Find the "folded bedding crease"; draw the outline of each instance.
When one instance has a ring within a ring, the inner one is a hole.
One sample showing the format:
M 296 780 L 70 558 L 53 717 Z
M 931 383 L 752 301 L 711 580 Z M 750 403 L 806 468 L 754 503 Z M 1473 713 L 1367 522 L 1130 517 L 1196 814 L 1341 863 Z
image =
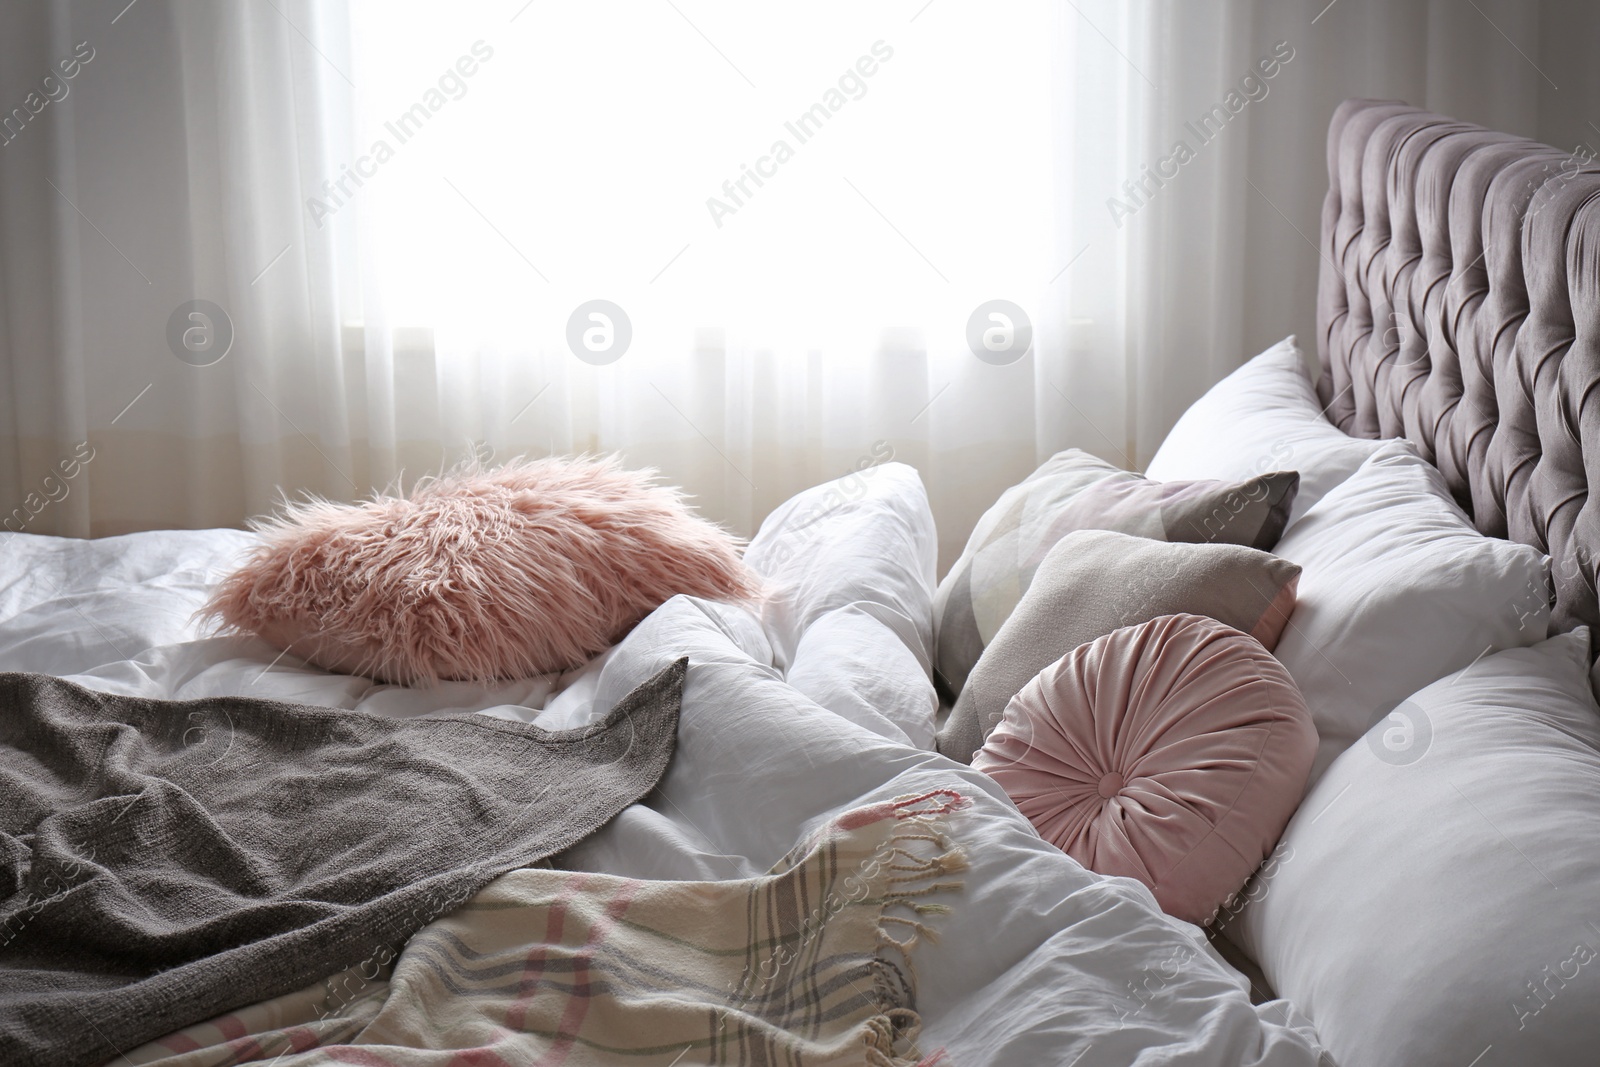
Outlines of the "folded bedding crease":
M 1316 1034 L 1304 1016 L 1285 1000 L 1252 1005 L 1248 981 L 1218 957 L 1200 928 L 1165 915 L 1138 882 L 1094 874 L 1042 839 L 991 778 L 931 751 L 937 702 L 931 678 L 935 537 L 925 492 L 914 469 L 892 462 L 854 476 L 850 491 L 820 485 L 778 509 L 751 542 L 745 559 L 779 592 L 759 609 L 679 596 L 662 605 L 612 649 L 567 675 L 488 686 L 449 683 L 411 690 L 323 672 L 251 639 L 208 637 L 189 617 L 249 547 L 249 536 L 235 531 L 162 532 L 85 542 L 0 533 L 0 670 L 45 672 L 100 692 L 165 699 L 242 695 L 366 711 L 392 719 L 475 714 L 557 730 L 592 723 L 644 681 L 687 656 L 676 753 L 656 789 L 554 862 L 562 871 L 643 882 L 730 883 L 759 879 L 846 812 L 946 790 L 967 798 L 941 828 L 963 851 L 961 886 L 938 894 L 951 913 L 930 916 L 916 952 L 914 1008 L 921 1023 L 910 1052 L 956 1067 L 1042 1062 L 1098 1064 L 1298 1065 L 1324 1062 Z M 219 1063 L 214 1051 L 166 1049 L 174 1067 Z M 265 1032 L 286 1018 L 282 1004 L 250 1017 Z M 490 1038 L 464 1031 L 449 1038 L 460 1051 L 484 1047 Z M 325 1021 L 316 1040 L 353 1041 L 354 1033 Z M 359 1010 L 382 1014 L 381 998 L 368 997 Z M 703 1052 L 686 1054 L 679 1067 L 710 1061 Z M 425 1036 L 408 1030 L 406 1043 L 427 1045 Z

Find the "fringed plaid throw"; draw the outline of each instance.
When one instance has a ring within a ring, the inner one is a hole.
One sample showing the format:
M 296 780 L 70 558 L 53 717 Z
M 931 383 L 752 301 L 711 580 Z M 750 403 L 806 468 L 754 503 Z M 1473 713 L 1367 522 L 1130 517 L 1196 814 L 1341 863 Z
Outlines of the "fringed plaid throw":
M 947 1067 L 939 1051 L 919 1049 L 912 949 L 934 933 L 927 923 L 950 909 L 935 898 L 961 886 L 949 877 L 967 864 L 947 831 L 945 815 L 966 803 L 958 793 L 944 790 L 851 810 L 802 843 L 763 877 L 723 882 L 656 882 L 546 869 L 516 870 L 497 879 L 462 908 L 419 931 L 392 963 L 380 958 L 312 987 L 176 1033 L 128 1054 L 127 1062 L 168 1067 L 217 1067 L 264 1060 L 285 1067 L 338 1063 L 411 1067 L 486 1065 L 689 1067 L 696 1065 Z

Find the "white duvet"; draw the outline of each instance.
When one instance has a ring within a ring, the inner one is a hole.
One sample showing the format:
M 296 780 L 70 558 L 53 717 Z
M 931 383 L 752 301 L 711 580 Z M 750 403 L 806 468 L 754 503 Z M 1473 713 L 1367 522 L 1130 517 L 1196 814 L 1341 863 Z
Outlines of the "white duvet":
M 1218 958 L 1199 929 L 1163 915 L 1141 884 L 1094 874 L 1039 838 L 993 782 L 930 751 L 936 705 L 929 675 L 935 533 L 920 480 L 911 468 L 892 463 L 804 493 L 770 516 L 746 557 L 773 585 L 764 613 L 681 597 L 666 603 L 614 648 L 578 672 L 489 688 L 454 682 L 416 691 L 321 672 L 256 640 L 203 636 L 190 616 L 253 541 L 240 531 L 159 532 L 89 542 L 0 533 L 0 670 L 50 673 L 102 690 L 170 698 L 233 694 L 353 708 L 394 716 L 457 712 L 495 715 L 557 728 L 589 720 L 661 667 L 686 654 L 690 661 L 677 755 L 659 791 L 567 856 L 573 866 L 643 878 L 720 879 L 761 874 L 810 830 L 843 809 L 874 800 L 953 786 L 975 801 L 951 826 L 972 860 L 961 899 L 915 956 L 924 1050 L 947 1049 L 944 1065 L 1297 1065 L 1324 1062 L 1311 1025 L 1284 1000 L 1252 1006 L 1246 980 Z

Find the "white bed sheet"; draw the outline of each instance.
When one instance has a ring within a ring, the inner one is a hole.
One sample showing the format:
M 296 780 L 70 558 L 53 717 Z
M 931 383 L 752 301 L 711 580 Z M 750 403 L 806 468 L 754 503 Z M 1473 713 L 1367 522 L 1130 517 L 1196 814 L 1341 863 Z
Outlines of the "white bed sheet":
M 915 953 L 925 1051 L 945 1047 L 949 1066 L 1049 1064 L 1077 1067 L 1132 1064 L 1297 1065 L 1325 1062 L 1309 1022 L 1284 1000 L 1252 1006 L 1246 980 L 1220 960 L 1199 929 L 1163 915 L 1141 884 L 1092 874 L 1036 835 L 991 779 L 929 751 L 934 707 L 928 665 L 934 549 L 931 518 L 915 471 L 893 464 L 875 470 L 847 494 L 823 485 L 779 510 L 750 548 L 751 563 L 773 578 L 773 597 L 763 613 L 681 597 L 664 605 L 617 646 L 577 672 L 488 688 L 456 682 L 416 691 L 322 672 L 253 639 L 206 637 L 191 618 L 209 589 L 253 543 L 239 531 L 160 532 L 90 542 L 0 533 L 0 669 L 60 674 L 91 688 L 165 698 L 234 694 L 367 710 L 389 716 L 479 712 L 559 727 L 585 721 L 673 659 L 690 656 L 678 752 L 660 790 L 567 856 L 573 866 L 643 878 L 718 879 L 761 874 L 802 836 L 841 810 L 875 800 L 953 786 L 974 800 L 952 825 L 972 861 L 953 913 L 938 920 L 938 938 Z

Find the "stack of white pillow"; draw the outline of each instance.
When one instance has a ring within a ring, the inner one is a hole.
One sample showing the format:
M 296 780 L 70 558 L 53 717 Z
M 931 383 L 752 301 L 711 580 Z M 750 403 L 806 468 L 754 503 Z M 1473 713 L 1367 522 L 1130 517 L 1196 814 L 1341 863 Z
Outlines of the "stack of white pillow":
M 1260 875 L 1222 931 L 1256 960 L 1276 992 L 1307 1012 L 1339 1064 L 1404 1067 L 1600 1063 L 1600 1016 L 1591 1008 L 1600 992 L 1600 713 L 1590 686 L 1588 631 L 1549 636 L 1549 560 L 1533 548 L 1479 535 L 1435 471 L 1408 442 L 1349 438 L 1325 419 L 1293 337 L 1262 353 L 1215 387 L 1183 416 L 1148 467 L 1156 480 L 1240 478 L 1267 470 L 1296 469 L 1302 477 L 1290 524 L 1275 552 L 1302 566 L 1298 605 L 1275 652 L 1303 691 L 1321 739 L 1310 792 L 1283 836 L 1270 874 Z

